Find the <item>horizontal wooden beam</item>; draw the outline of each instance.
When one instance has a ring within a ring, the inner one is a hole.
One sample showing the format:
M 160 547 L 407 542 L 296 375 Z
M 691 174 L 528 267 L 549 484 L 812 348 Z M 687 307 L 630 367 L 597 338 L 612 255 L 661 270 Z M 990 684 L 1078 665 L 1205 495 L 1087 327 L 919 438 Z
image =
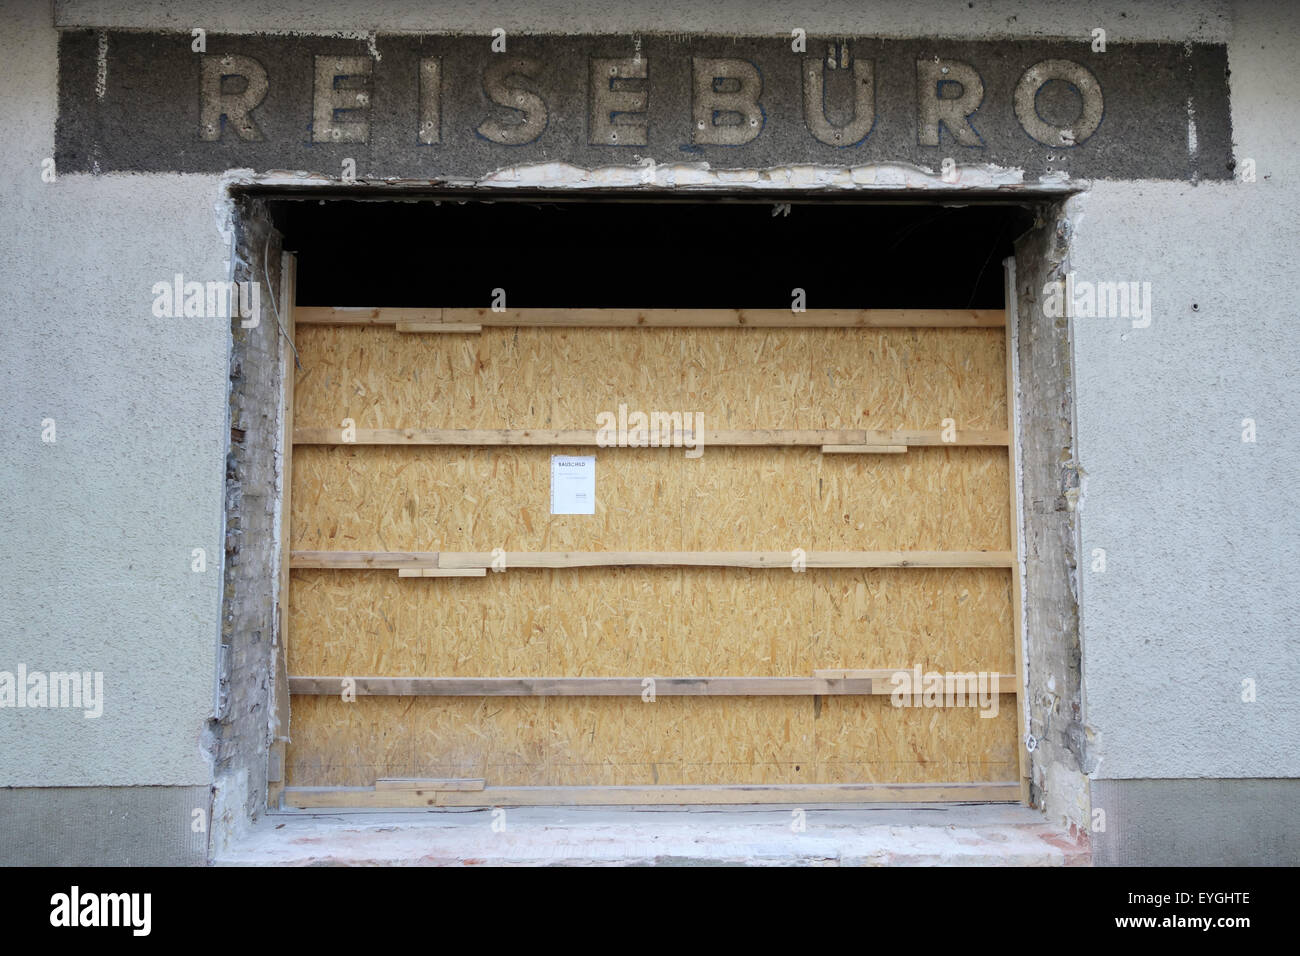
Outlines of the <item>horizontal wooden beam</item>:
M 729 551 L 667 552 L 629 551 L 625 552 L 504 552 L 501 556 L 502 567 L 508 568 L 639 567 L 714 567 L 769 568 L 790 571 L 793 563 L 791 551 Z M 936 568 L 967 567 L 1011 567 L 1011 554 L 1004 551 L 804 551 L 801 567 L 809 568 L 877 568 L 900 567 Z M 487 552 L 439 552 L 437 567 L 445 568 L 466 567 L 491 567 L 494 555 Z
M 291 567 L 305 569 L 486 569 L 496 565 L 503 569 L 548 569 L 590 567 L 730 567 L 793 570 L 794 562 L 792 551 L 590 552 L 466 552 L 372 552 L 303 550 L 291 552 Z M 1007 551 L 805 551 L 800 559 L 802 568 L 1011 568 L 1011 554 Z
M 627 806 L 704 805 L 878 803 L 1019 802 L 1019 782 L 993 782 L 920 784 L 720 785 L 549 787 L 487 787 L 481 791 L 382 790 L 366 787 L 287 787 L 283 793 L 286 806 L 305 809 L 439 807 L 470 806 Z
M 289 676 L 290 694 L 332 696 L 340 694 L 345 686 L 359 696 L 536 697 L 641 696 L 650 688 L 656 696 L 879 696 L 892 694 L 897 686 L 893 676 L 902 673 L 911 678 L 913 671 L 906 669 L 861 671 L 817 671 L 815 677 L 623 677 L 599 678 L 494 678 Z M 955 674 L 940 674 L 945 680 L 945 690 L 954 692 L 960 687 L 972 692 L 969 674 L 959 680 Z M 998 674 L 998 694 L 1016 694 L 1016 682 L 1012 674 Z
M 838 444 L 840 445 L 821 445 L 822 454 L 896 454 L 905 453 L 909 450 L 907 445 Z
M 836 681 L 840 680 L 848 682 L 864 680 L 870 680 L 881 689 L 872 691 L 878 694 L 891 694 L 897 685 L 892 678 L 899 674 L 907 674 L 912 680 L 912 689 L 916 689 L 915 669 L 902 668 L 884 669 L 857 669 L 834 668 L 830 669 L 814 669 L 814 678 Z M 932 669 L 922 671 L 922 681 L 928 675 L 936 674 L 944 679 L 945 690 L 955 690 L 959 685 L 968 686 L 971 675 L 979 675 L 975 670 L 961 671 L 959 677 L 957 672 L 937 672 Z M 987 674 L 987 679 L 997 678 L 998 694 L 1018 694 L 1018 682 L 1014 673 Z
M 642 696 L 652 685 L 655 696 L 847 696 L 890 694 L 893 688 L 883 680 L 870 678 L 828 679 L 813 677 L 673 677 L 548 678 L 354 677 L 346 686 L 360 696 L 468 696 L 539 697 Z M 289 690 L 294 695 L 339 695 L 346 679 L 340 676 L 289 676 Z
M 971 328 L 1003 328 L 1006 314 L 1002 309 L 874 309 L 860 310 L 818 309 L 795 313 L 787 309 L 589 309 L 526 308 L 497 311 L 487 308 L 354 308 L 300 307 L 294 310 L 297 325 L 407 326 L 408 331 L 431 331 L 427 326 L 444 325 L 579 327 L 714 328 L 774 328 L 807 327 L 909 328 L 922 327 Z
M 905 451 L 909 447 L 946 446 L 1007 446 L 1007 430 L 966 430 L 953 433 L 951 441 L 945 441 L 941 430 L 787 429 L 723 430 L 701 429 L 699 442 L 690 429 L 674 433 L 676 444 L 659 446 L 675 448 L 702 446 L 736 447 L 741 446 L 819 446 L 824 453 Z M 534 446 L 582 446 L 619 447 L 608 443 L 604 432 L 594 429 L 551 430 L 543 429 L 471 429 L 359 428 L 345 442 L 342 428 L 298 427 L 293 432 L 294 445 L 343 445 Z
M 295 318 L 303 325 L 358 326 L 395 326 L 400 323 L 443 323 L 444 310 L 440 308 L 384 308 L 362 307 L 300 307 L 295 308 Z M 298 320 L 299 315 L 306 317 Z
M 291 551 L 290 556 L 290 567 L 304 569 L 378 569 L 395 570 L 421 568 L 438 569 L 438 552 L 371 552 L 349 551 Z

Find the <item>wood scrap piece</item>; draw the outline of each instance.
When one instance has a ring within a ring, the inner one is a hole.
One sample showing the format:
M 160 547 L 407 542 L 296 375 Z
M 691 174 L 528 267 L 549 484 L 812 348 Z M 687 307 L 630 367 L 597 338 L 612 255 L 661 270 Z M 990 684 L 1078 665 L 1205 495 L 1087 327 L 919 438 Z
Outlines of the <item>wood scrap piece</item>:
M 431 577 L 481 577 L 486 576 L 487 568 L 441 568 L 419 567 L 398 567 L 399 577 L 408 578 Z
M 836 445 L 821 445 L 822 454 L 896 454 L 907 453 L 908 445 L 841 444 Z
M 398 321 L 396 325 L 396 331 L 403 333 L 448 333 L 473 334 L 482 332 L 482 326 L 478 324 Z
M 453 792 L 473 792 L 485 790 L 485 779 L 479 778 L 380 778 L 375 785 L 375 791 L 426 791 Z

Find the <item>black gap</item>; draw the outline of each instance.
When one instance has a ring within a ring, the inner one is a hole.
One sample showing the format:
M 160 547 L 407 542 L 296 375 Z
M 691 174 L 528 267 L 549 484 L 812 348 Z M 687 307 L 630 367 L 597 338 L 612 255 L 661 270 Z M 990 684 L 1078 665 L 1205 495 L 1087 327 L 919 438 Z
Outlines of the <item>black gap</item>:
M 807 308 L 1002 308 L 1004 299 L 1002 259 L 1012 254 L 1012 242 L 1033 223 L 1031 209 L 999 204 L 947 205 L 793 202 L 786 215 L 771 201 L 696 202 L 474 200 L 366 201 L 276 200 L 272 212 L 289 248 L 299 253 L 298 304 L 314 306 L 481 307 L 492 305 L 493 289 L 505 289 L 507 307 L 740 308 L 789 308 L 795 287 L 805 290 Z

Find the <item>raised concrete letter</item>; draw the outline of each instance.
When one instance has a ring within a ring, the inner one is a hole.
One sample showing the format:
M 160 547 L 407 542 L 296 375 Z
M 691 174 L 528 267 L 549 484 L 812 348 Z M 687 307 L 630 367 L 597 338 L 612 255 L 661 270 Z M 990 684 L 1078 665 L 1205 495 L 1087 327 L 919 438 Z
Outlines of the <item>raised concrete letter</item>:
M 827 67 L 835 71 L 838 67 L 833 53 L 824 59 L 808 57 L 803 60 L 803 96 L 805 121 L 809 130 L 817 140 L 828 145 L 843 147 L 858 144 L 870 133 L 875 120 L 874 63 L 869 60 L 855 59 L 852 66 L 852 118 L 843 126 L 834 125 L 826 117 L 825 75 Z
M 642 57 L 634 57 L 614 59 L 592 57 L 589 62 L 589 118 L 588 141 L 590 145 L 644 146 L 647 142 L 648 60 Z M 631 81 L 638 81 L 636 90 L 629 87 Z
M 1084 66 L 1071 60 L 1043 60 L 1032 66 L 1022 75 L 1014 94 L 1014 105 L 1016 116 L 1027 134 L 1037 141 L 1048 146 L 1061 147 L 1078 145 L 1091 136 L 1100 125 L 1105 107 L 1101 87 L 1094 74 Z M 1036 105 L 1037 94 L 1042 87 L 1053 80 L 1058 80 L 1069 84 L 1079 95 L 1083 107 L 1074 123 L 1067 127 L 1058 127 L 1044 121 L 1039 114 Z
M 762 90 L 761 78 L 755 65 L 747 60 L 700 58 L 692 58 L 693 73 L 693 142 L 698 145 L 715 145 L 738 146 L 750 142 L 761 133 L 765 121 L 759 100 Z
M 517 122 L 506 123 L 494 118 L 485 119 L 477 128 L 478 133 L 492 142 L 507 145 L 523 145 L 536 140 L 546 128 L 548 120 L 547 104 L 541 97 L 519 86 L 509 85 L 511 75 L 530 77 L 538 71 L 540 64 L 535 60 L 525 57 L 496 58 L 484 71 L 484 88 L 491 101 L 522 114 Z
M 206 55 L 201 58 L 200 107 L 200 140 L 215 141 L 221 139 L 223 115 L 240 139 L 248 141 L 261 141 L 264 137 L 251 116 L 252 112 L 264 99 L 269 88 L 265 67 L 251 57 L 231 55 Z M 246 82 L 241 92 L 223 92 L 223 86 L 228 78 L 242 77 Z
M 961 146 L 982 147 L 983 142 L 967 118 L 979 108 L 984 95 L 983 83 L 976 70 L 970 65 L 960 61 L 928 59 L 917 61 L 918 121 L 918 144 L 925 146 L 940 146 L 940 125 L 946 126 Z M 949 95 L 952 86 L 960 87 L 960 93 Z
M 312 138 L 315 143 L 348 142 L 366 143 L 368 139 L 369 80 L 373 62 L 369 56 L 316 56 L 315 65 L 313 123 Z M 361 80 L 363 85 L 342 87 L 339 82 Z

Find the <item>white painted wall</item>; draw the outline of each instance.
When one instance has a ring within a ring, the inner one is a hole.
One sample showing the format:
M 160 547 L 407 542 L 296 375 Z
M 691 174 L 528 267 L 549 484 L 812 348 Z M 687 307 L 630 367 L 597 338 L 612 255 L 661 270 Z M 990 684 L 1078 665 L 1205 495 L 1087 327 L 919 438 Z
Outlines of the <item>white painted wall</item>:
M 220 593 L 228 332 L 222 320 L 155 320 L 150 287 L 179 271 L 220 279 L 226 252 L 212 208 L 219 195 L 217 179 L 199 176 L 70 176 L 42 183 L 41 161 L 52 156 L 56 110 L 56 40 L 48 3 L 7 3 L 0 17 L 0 61 L 6 65 L 0 91 L 0 193 L 6 254 L 0 260 L 0 326 L 6 331 L 0 358 L 6 405 L 0 420 L 0 582 L 0 669 L 103 671 L 106 703 L 98 720 L 70 710 L 0 710 L 0 785 L 207 784 L 211 778 L 199 737 L 213 706 Z M 207 573 L 190 572 L 193 547 L 207 548 Z M 42 444 L 41 421 L 56 420 L 57 443 Z

